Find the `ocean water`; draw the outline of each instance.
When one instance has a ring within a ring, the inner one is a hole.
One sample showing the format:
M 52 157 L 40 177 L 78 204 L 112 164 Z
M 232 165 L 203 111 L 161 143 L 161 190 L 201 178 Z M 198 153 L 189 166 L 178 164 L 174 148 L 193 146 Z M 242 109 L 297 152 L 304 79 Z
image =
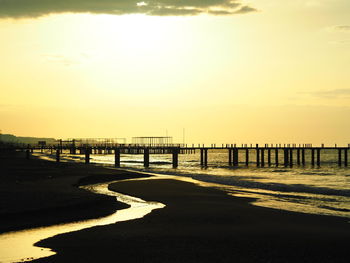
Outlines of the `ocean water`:
M 255 161 L 255 151 L 251 150 L 249 167 L 245 166 L 245 152 L 239 154 L 239 166 L 234 168 L 228 166 L 228 152 L 226 148 L 221 150 L 208 150 L 208 168 L 200 167 L 200 156 L 199 151 L 191 154 L 179 154 L 179 168 L 172 168 L 172 156 L 168 154 L 150 154 L 150 167 L 146 169 L 143 165 L 143 155 L 121 154 L 121 167 L 133 170 L 150 172 L 158 174 L 179 176 L 192 178 L 199 181 L 208 183 L 225 191 L 230 195 L 255 198 L 254 205 L 299 212 L 339 216 L 350 218 L 350 168 L 344 167 L 339 167 L 337 162 L 338 152 L 334 150 L 322 150 L 321 157 L 321 167 L 311 166 L 310 161 L 311 157 L 309 151 L 306 151 L 306 166 L 283 167 L 283 154 L 279 152 L 279 166 L 272 165 L 268 167 L 265 160 L 265 167 L 257 167 Z M 114 155 L 91 155 L 91 163 L 102 165 L 114 165 Z M 84 160 L 84 156 L 64 154 L 61 160 L 80 162 Z M 274 162 L 275 157 L 273 151 L 270 158 Z

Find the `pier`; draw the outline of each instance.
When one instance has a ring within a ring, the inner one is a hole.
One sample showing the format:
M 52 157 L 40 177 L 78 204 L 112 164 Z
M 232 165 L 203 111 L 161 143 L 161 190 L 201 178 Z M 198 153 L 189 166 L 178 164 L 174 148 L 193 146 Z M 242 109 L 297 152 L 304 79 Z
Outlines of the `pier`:
M 324 147 L 326 146 L 316 147 L 308 144 L 300 145 L 280 145 L 282 144 L 258 146 L 258 144 L 249 146 L 246 144 L 239 146 L 235 144 L 229 144 L 218 146 L 212 144 L 209 148 L 202 145 L 170 144 L 163 145 L 151 144 L 147 145 L 141 144 L 91 145 L 81 145 L 77 146 L 74 142 L 69 143 L 59 143 L 58 145 L 44 146 L 27 146 L 27 148 L 17 148 L 17 150 L 26 151 L 26 158 L 30 158 L 30 154 L 36 151 L 44 152 L 55 153 L 57 162 L 61 161 L 61 154 L 66 153 L 77 155 L 85 155 L 85 163 L 89 164 L 91 155 L 114 154 L 115 167 L 121 167 L 121 154 L 138 154 L 143 155 L 143 163 L 146 168 L 150 166 L 150 156 L 153 154 L 170 154 L 172 157 L 172 167 L 176 168 L 181 165 L 179 158 L 179 154 L 194 154 L 199 152 L 198 162 L 203 167 L 208 167 L 210 151 L 216 151 L 227 152 L 227 165 L 230 167 L 249 166 L 253 165 L 257 167 L 281 167 L 291 167 L 296 166 L 300 167 L 308 165 L 312 167 L 320 167 L 323 162 L 322 154 L 330 150 L 336 152 L 337 159 L 331 161 L 341 167 L 348 167 L 348 154 L 350 146 L 346 147 Z M 252 155 L 256 157 L 251 159 Z

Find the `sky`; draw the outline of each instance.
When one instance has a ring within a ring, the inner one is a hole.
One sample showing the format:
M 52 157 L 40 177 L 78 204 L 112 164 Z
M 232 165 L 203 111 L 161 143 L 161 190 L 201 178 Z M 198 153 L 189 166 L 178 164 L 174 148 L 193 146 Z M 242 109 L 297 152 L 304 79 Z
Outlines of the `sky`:
M 280 143 L 349 144 L 350 138 L 350 2 L 346 0 L 160 0 L 154 1 L 104 0 L 0 0 L 0 128 L 2 132 L 23 136 L 66 138 L 126 138 L 130 141 L 132 136 L 173 136 L 175 142 L 196 143 Z

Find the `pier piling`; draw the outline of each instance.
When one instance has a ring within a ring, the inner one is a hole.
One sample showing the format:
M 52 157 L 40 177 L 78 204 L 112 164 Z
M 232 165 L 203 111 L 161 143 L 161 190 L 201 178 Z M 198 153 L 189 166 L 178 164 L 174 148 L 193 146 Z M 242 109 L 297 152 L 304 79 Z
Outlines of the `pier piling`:
M 177 148 L 174 148 L 172 152 L 172 160 L 173 168 L 177 168 L 178 166 L 178 152 L 179 152 Z
M 247 167 L 249 164 L 249 150 L 247 147 L 245 152 L 246 154 L 246 158 L 244 159 L 246 159 L 245 163 Z
M 204 149 L 204 166 L 207 167 L 208 163 L 208 149 Z
M 229 162 L 228 161 L 230 167 L 231 165 L 232 167 L 232 149 L 228 149 L 229 157 L 228 156 Z
M 200 151 L 200 162 L 201 166 L 204 166 L 204 149 L 201 148 Z
M 285 167 L 289 165 L 289 153 L 288 149 L 284 148 L 284 165 Z
M 239 153 L 237 148 L 234 148 L 233 151 L 233 166 L 237 167 L 238 165 L 238 157 Z
M 60 151 L 58 148 L 56 151 L 56 162 L 60 162 Z
M 115 154 L 115 167 L 120 167 L 120 148 L 115 148 L 114 152 Z
M 90 148 L 86 148 L 85 151 L 85 163 L 88 164 L 90 163 Z
M 348 165 L 348 149 L 344 149 L 344 166 L 347 167 Z
M 264 167 L 265 165 L 265 161 L 264 150 L 262 147 L 261 152 L 261 166 Z
M 144 148 L 144 167 L 148 168 L 149 166 L 149 148 Z

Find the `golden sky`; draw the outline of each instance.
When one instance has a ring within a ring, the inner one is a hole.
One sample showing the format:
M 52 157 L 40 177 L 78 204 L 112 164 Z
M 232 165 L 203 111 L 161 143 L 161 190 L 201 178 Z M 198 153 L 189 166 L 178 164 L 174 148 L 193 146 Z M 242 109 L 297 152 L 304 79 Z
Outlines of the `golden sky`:
M 2 132 L 25 136 L 42 136 L 59 138 L 76 137 L 106 137 L 163 136 L 167 132 L 177 141 L 182 142 L 182 132 L 185 127 L 186 143 L 308 143 L 345 144 L 350 142 L 350 2 L 346 0 L 255 0 L 251 1 L 229 0 L 169 0 L 140 2 L 127 0 L 104 1 L 90 0 L 42 0 L 0 0 L 0 128 Z

